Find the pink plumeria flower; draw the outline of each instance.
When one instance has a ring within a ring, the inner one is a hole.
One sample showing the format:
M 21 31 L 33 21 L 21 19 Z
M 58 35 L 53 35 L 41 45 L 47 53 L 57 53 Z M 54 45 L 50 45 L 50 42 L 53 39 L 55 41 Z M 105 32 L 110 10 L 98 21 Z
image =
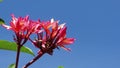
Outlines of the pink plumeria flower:
M 58 22 L 60 21 L 54 21 L 54 19 L 51 19 L 51 21 L 43 22 L 41 23 L 43 28 L 45 31 L 38 34 L 37 33 L 38 37 L 36 40 L 32 41 L 34 45 L 45 53 L 47 53 L 51 55 L 52 55 L 53 51 L 53 49 L 60 47 L 61 47 L 66 50 L 69 51 L 70 51 L 70 49 L 65 47 L 66 45 L 70 45 L 70 44 L 74 43 L 75 39 L 73 38 L 67 38 L 66 35 L 67 26 L 66 28 L 65 24 L 58 25 Z
M 20 32 L 25 31 L 25 23 L 28 23 L 29 22 L 28 17 L 27 15 L 25 18 L 19 17 L 20 18 L 16 18 L 12 13 L 12 21 L 10 22 L 10 26 L 3 24 L 1 25 L 3 26 L 7 29 L 12 30 L 16 33 Z
M 29 16 L 23 17 L 25 18 L 20 17 L 16 18 L 12 13 L 12 21 L 10 22 L 10 26 L 3 24 L 1 25 L 4 27 L 9 30 L 12 30 L 15 34 L 16 36 L 14 38 L 15 42 L 20 45 L 22 45 L 28 40 L 29 36 L 33 33 L 39 32 L 41 27 L 40 24 L 40 22 L 38 21 L 34 21 L 36 22 L 29 20 Z

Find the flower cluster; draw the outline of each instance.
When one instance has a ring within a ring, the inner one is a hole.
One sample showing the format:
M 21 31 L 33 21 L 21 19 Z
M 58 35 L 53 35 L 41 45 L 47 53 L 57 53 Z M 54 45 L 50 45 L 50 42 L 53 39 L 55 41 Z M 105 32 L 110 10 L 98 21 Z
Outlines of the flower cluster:
M 40 31 L 41 25 L 40 27 L 39 21 L 33 22 L 35 21 L 29 20 L 29 16 L 27 16 L 23 18 L 22 17 L 16 18 L 12 13 L 12 21 L 10 22 L 10 26 L 3 24 L 1 25 L 4 27 L 9 30 L 15 31 L 14 32 L 16 36 L 14 36 L 14 39 L 17 44 L 22 46 L 22 45 L 26 43 L 29 37 L 32 33 L 36 33 Z
M 67 38 L 66 33 L 67 27 L 65 25 L 65 23 L 64 23 L 60 25 L 59 24 L 58 25 L 59 21 L 54 21 L 54 19 L 52 19 L 48 21 L 39 21 L 41 20 L 34 21 L 29 19 L 29 16 L 27 16 L 23 18 L 24 17 L 20 17 L 16 18 L 12 13 L 12 19 L 10 23 L 10 26 L 3 24 L 1 25 L 4 27 L 9 30 L 11 30 L 15 33 L 14 40 L 18 46 L 17 47 L 16 61 L 16 65 L 15 68 L 19 67 L 18 66 L 20 51 L 21 48 L 29 39 L 35 47 L 39 48 L 39 50 L 37 56 L 32 59 L 34 60 L 32 60 L 26 64 L 23 68 L 27 68 L 29 66 L 42 56 L 43 54 L 47 53 L 51 55 L 53 54 L 53 50 L 56 48 L 60 49 L 58 48 L 60 47 L 68 51 L 70 51 L 70 49 L 65 47 L 67 46 L 66 45 L 72 44 L 75 40 L 74 38 Z M 30 34 L 34 34 L 38 37 L 36 39 L 32 39 L 30 36 L 32 35 Z
M 35 46 L 44 52 L 49 54 L 52 55 L 53 51 L 53 49 L 58 48 L 58 46 L 64 48 L 66 50 L 70 50 L 70 49 L 65 47 L 65 45 L 68 45 L 73 43 L 75 39 L 73 38 L 67 38 L 66 35 L 67 26 L 66 28 L 65 24 L 58 25 L 58 22 L 60 21 L 54 21 L 54 19 L 49 20 L 51 21 L 41 22 L 42 30 L 43 32 L 37 34 L 37 39 L 33 41 L 32 41 Z
M 29 20 L 29 16 L 27 16 L 23 18 L 22 17 L 16 18 L 13 14 L 12 17 L 12 21 L 10 22 L 10 26 L 8 26 L 4 24 L 1 26 L 3 26 L 7 29 L 14 31 L 14 32 L 16 36 L 17 37 L 14 37 L 15 42 L 19 45 L 21 45 L 25 44 L 28 39 L 38 48 L 43 52 L 52 55 L 53 51 L 53 49 L 60 47 L 66 50 L 70 50 L 70 49 L 65 47 L 65 45 L 68 45 L 73 43 L 75 39 L 73 38 L 68 38 L 66 37 L 66 33 L 67 27 L 65 25 L 65 23 L 64 23 L 60 25 L 57 23 L 60 21 L 54 21 L 54 19 L 49 20 L 51 21 L 47 21 L 41 22 L 40 20 L 36 21 Z M 34 40 L 31 39 L 30 36 L 33 32 L 34 33 L 37 35 L 37 38 Z

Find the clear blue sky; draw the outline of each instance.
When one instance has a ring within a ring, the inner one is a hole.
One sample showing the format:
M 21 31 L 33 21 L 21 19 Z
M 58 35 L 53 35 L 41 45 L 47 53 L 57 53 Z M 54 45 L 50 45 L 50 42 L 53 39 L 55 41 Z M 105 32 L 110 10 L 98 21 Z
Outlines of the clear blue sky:
M 16 17 L 21 16 L 25 17 L 23 16 L 29 15 L 31 19 L 36 20 L 39 18 L 42 20 L 48 20 L 52 18 L 56 20 L 60 20 L 60 23 L 65 22 L 68 28 L 67 35 L 68 33 L 68 37 L 72 37 L 76 38 L 76 40 L 74 44 L 70 46 L 69 46 L 72 50 L 71 52 L 67 52 L 61 48 L 60 52 L 59 50 L 55 50 L 54 55 L 52 56 L 46 54 L 29 68 L 56 68 L 60 65 L 64 66 L 66 68 L 120 68 L 120 1 L 118 0 L 4 0 L 0 5 L 0 17 L 2 17 L 6 22 L 7 25 L 11 19 L 10 13 L 14 13 Z M 16 53 L 7 51 L 0 50 L 0 68 L 7 68 L 9 64 L 14 63 L 15 61 L 15 57 Z M 13 33 L 10 31 L 5 31 L 5 29 L 1 27 L 0 28 L 0 39 L 9 40 L 13 41 L 12 38 Z M 25 63 L 33 58 L 32 56 L 27 54 L 21 53 L 20 64 L 19 68 L 21 68 Z M 25 44 L 34 50 L 34 52 L 36 52 L 36 48 L 32 48 L 34 47 L 29 43 Z

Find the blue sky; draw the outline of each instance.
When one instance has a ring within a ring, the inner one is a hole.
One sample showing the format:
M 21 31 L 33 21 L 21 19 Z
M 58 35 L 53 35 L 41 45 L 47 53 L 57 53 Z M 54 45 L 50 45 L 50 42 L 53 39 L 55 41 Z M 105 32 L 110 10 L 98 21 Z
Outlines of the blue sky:
M 31 19 L 36 20 L 40 18 L 42 20 L 51 20 L 49 19 L 53 18 L 56 20 L 60 20 L 60 23 L 66 22 L 67 28 L 68 26 L 67 36 L 76 38 L 76 40 L 74 44 L 69 46 L 72 50 L 71 52 L 67 52 L 63 49 L 59 50 L 55 50 L 53 56 L 46 54 L 40 59 L 35 63 L 28 68 L 56 68 L 60 65 L 64 66 L 66 68 L 120 68 L 120 5 L 120 1 L 118 0 L 33 0 L 4 0 L 0 5 L 0 17 L 4 19 L 7 25 L 11 19 L 11 16 L 9 16 L 13 13 L 16 17 L 20 16 L 25 17 L 23 16 L 29 15 Z M 7 68 L 9 64 L 14 63 L 15 61 L 15 57 L 16 53 L 7 51 L 0 50 L 0 68 Z M 13 41 L 12 38 L 13 33 L 1 27 L 0 28 L 0 37 L 1 39 Z M 21 53 L 20 64 L 19 68 L 20 68 L 27 62 L 33 58 L 32 56 L 27 54 Z M 34 52 L 36 52 L 36 48 L 32 48 L 34 47 L 28 42 L 26 45 L 33 49 Z

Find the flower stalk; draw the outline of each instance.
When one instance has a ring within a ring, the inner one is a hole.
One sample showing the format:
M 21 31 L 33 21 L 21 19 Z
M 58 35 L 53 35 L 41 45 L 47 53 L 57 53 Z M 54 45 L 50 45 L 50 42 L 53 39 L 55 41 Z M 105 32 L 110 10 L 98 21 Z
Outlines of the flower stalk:
M 27 68 L 36 61 L 45 54 L 44 52 L 40 51 L 38 55 L 34 58 L 32 59 L 34 60 L 32 60 L 26 64 L 23 68 Z
M 20 54 L 20 50 L 22 46 L 18 45 L 17 50 L 16 59 L 15 68 L 18 68 L 19 58 Z

